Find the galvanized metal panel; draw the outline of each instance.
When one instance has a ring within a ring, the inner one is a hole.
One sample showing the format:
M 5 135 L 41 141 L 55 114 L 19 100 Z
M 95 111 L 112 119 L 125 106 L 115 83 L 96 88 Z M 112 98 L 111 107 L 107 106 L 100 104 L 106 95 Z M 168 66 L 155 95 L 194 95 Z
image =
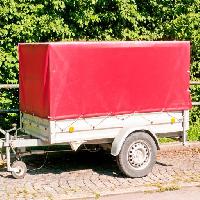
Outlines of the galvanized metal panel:
M 52 144 L 61 143 L 80 141 L 89 141 L 110 138 L 114 139 L 121 129 L 126 128 L 133 130 L 148 130 L 153 133 L 165 134 L 172 132 L 179 132 L 183 131 L 183 114 L 181 110 L 176 112 L 166 112 L 144 113 L 139 113 L 124 115 L 94 117 L 92 118 L 82 119 L 82 118 L 74 120 L 69 119 L 63 120 L 56 120 L 52 121 L 33 116 L 27 114 L 23 114 L 21 119 L 23 128 L 27 134 L 34 136 Z M 186 114 L 185 125 L 186 126 L 185 130 L 189 129 L 189 116 Z

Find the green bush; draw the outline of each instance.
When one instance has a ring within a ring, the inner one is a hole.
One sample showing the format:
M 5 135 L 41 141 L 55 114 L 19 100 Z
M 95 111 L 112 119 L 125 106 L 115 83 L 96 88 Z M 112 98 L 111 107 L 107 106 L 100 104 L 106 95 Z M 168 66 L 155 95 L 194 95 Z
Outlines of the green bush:
M 200 141 L 200 119 L 199 119 L 195 122 L 191 122 L 191 126 L 189 131 L 188 132 L 188 139 L 191 141 Z
M 17 44 L 21 42 L 38 42 L 72 40 L 165 40 L 187 40 L 191 41 L 191 80 L 199 80 L 200 74 L 200 0 L 178 0 L 174 1 L 168 0 L 79 0 L 0 0 L 0 83 L 18 83 L 18 69 Z M 11 90 L 9 91 L 1 91 L 0 103 L 0 108 L 10 108 L 18 106 L 18 96 L 16 91 Z M 191 90 L 194 101 L 199 101 L 200 97 L 200 88 L 193 86 Z M 199 115 L 199 108 L 194 108 L 191 114 L 191 120 L 196 121 Z M 6 122 L 15 121 L 16 115 L 1 115 Z

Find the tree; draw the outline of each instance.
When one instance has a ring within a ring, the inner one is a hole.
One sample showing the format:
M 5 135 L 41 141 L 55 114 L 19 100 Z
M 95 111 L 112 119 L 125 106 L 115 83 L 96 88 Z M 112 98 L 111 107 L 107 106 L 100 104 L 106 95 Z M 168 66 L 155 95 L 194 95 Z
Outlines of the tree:
M 192 48 L 191 55 L 191 76 L 192 80 L 199 80 L 200 76 L 200 31 L 199 27 L 200 21 L 200 0 L 115 0 L 23 0 L 0 0 L 0 83 L 18 83 L 18 67 L 17 44 L 21 42 L 38 42 L 70 40 L 93 40 L 97 41 L 102 40 L 187 40 L 191 41 Z M 18 106 L 18 96 L 16 91 L 2 91 L 0 99 L 1 103 L 0 108 L 11 108 Z M 200 101 L 200 87 L 192 87 L 192 97 L 196 101 Z M 192 112 L 192 120 L 196 120 L 200 112 L 200 108 L 194 108 L 194 112 Z M 12 115 L 4 115 L 6 121 L 9 122 L 15 120 Z

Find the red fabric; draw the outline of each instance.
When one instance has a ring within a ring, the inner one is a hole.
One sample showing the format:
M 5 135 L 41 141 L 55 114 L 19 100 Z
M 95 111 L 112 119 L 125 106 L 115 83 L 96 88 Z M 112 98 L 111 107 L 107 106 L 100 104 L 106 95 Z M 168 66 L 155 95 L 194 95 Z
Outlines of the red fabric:
M 189 75 L 190 53 L 190 46 L 189 42 L 181 42 L 176 41 L 172 42 L 80 42 L 56 43 L 19 44 L 20 84 L 20 111 L 44 118 L 48 118 L 53 120 L 58 119 L 98 116 L 112 114 L 110 115 L 138 112 L 167 111 L 191 109 L 191 102 L 189 92 Z

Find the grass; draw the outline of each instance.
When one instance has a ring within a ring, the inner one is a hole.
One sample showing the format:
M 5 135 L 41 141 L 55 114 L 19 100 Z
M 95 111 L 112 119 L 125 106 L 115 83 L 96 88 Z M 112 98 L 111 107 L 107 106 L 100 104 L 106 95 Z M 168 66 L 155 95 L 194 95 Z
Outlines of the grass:
M 166 143 L 178 141 L 177 140 L 173 138 L 169 138 L 163 137 L 165 138 L 159 138 L 159 142 L 162 143 Z
M 200 119 L 198 119 L 198 120 L 190 125 L 190 128 L 188 132 L 188 140 L 191 141 L 200 141 Z
M 95 200 L 98 200 L 100 198 L 100 194 L 97 192 L 94 193 L 95 197 Z
M 180 184 L 179 186 L 177 182 L 171 182 L 167 184 L 163 183 L 156 183 L 148 185 L 148 186 L 152 186 L 158 188 L 156 191 L 157 192 L 161 192 L 170 191 L 179 190 L 181 189 Z M 145 191 L 145 193 L 149 193 L 150 192 L 151 194 L 151 191 Z
M 178 185 L 176 184 L 172 184 L 170 185 L 162 186 L 162 185 L 157 188 L 159 188 L 158 192 L 172 191 L 178 190 L 182 188 Z
M 188 141 L 200 141 L 200 120 L 199 118 L 196 122 L 192 122 L 190 125 L 188 132 Z M 178 141 L 177 140 L 176 138 L 169 138 L 163 137 L 165 138 L 159 138 L 159 142 L 162 143 L 166 143 Z

